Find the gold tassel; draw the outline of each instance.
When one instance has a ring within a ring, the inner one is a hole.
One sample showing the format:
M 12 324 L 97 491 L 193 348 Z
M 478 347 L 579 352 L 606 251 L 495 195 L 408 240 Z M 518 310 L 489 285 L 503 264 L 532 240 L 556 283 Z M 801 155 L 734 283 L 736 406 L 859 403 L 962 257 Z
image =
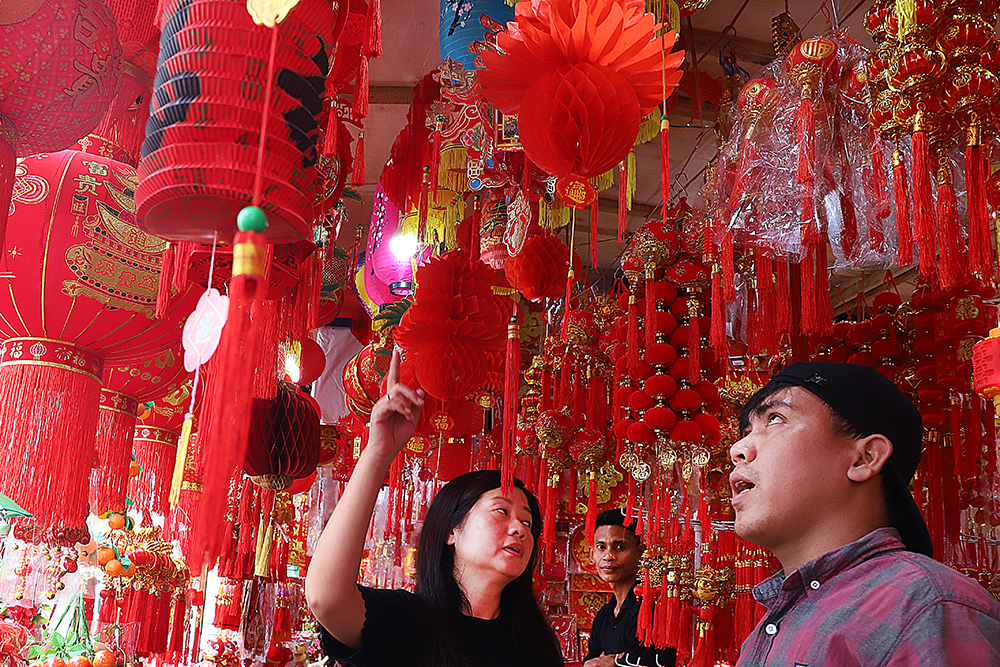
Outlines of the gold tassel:
M 255 576 L 267 577 L 269 574 L 271 555 L 273 547 L 274 527 L 274 523 L 268 515 L 268 518 L 261 517 L 261 529 L 258 533 L 257 547 L 255 561 Z M 265 520 L 268 522 L 267 529 L 263 531 L 263 525 Z
M 599 191 L 602 191 L 611 187 L 614 185 L 614 173 L 615 169 L 612 169 L 607 172 L 596 177 L 587 180 Z
M 641 119 L 639 130 L 634 145 L 638 145 L 646 143 L 659 135 L 660 129 L 660 113 L 658 108 Z
M 548 204 L 543 198 L 540 202 L 540 223 L 543 228 L 550 229 L 558 229 L 569 224 L 571 217 L 571 209 L 563 204 L 560 200 L 556 199 Z
M 628 154 L 626 165 L 627 180 L 626 185 L 626 206 L 627 210 L 631 210 L 633 197 L 636 190 L 636 156 L 634 150 Z
M 185 416 L 180 437 L 178 443 L 175 464 L 169 496 L 170 507 L 173 508 L 177 506 L 179 499 L 179 495 L 184 477 L 184 473 L 188 456 L 189 446 L 193 430 L 195 418 L 194 413 L 188 412 Z

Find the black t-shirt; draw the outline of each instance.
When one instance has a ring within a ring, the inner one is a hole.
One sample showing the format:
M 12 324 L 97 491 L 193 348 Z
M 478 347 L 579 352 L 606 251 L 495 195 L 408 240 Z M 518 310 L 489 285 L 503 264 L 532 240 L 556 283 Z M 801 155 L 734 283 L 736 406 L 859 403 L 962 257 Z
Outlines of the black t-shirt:
M 443 641 L 442 632 L 434 626 L 425 603 L 415 595 L 403 590 L 380 590 L 359 586 L 366 608 L 361 644 L 357 651 L 345 646 L 320 626 L 320 636 L 323 649 L 330 658 L 361 667 L 407 667 L 430 664 L 434 659 L 432 651 Z M 534 663 L 522 656 L 512 625 L 510 615 L 501 610 L 500 616 L 492 620 L 480 619 L 459 614 L 456 619 L 458 649 L 465 657 L 469 665 L 488 667 L 531 667 Z
M 673 649 L 656 649 L 642 646 L 637 636 L 637 621 L 641 603 L 631 588 L 620 609 L 618 616 L 615 616 L 616 599 L 613 593 L 608 601 L 596 614 L 592 627 L 585 661 L 604 655 L 626 654 L 628 664 L 654 667 L 658 664 L 662 667 L 674 667 L 677 655 Z

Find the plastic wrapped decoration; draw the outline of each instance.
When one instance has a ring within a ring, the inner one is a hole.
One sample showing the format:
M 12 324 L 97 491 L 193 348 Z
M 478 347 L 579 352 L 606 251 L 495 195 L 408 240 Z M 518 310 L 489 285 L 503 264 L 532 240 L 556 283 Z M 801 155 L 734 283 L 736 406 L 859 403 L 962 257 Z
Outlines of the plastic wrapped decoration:
M 831 224 L 829 236 L 834 255 L 834 268 L 888 268 L 895 260 L 895 237 L 884 157 L 875 130 L 869 123 L 869 111 L 872 103 L 867 82 L 867 60 L 858 60 L 845 75 L 838 89 L 834 133 L 834 145 L 841 148 L 839 158 L 830 168 L 834 172 L 841 216 L 841 225 Z
M 442 61 L 451 60 L 460 63 L 470 71 L 476 67 L 475 58 L 477 54 L 470 49 L 471 42 L 483 39 L 485 31 L 480 22 L 480 15 L 485 15 L 497 22 L 504 24 L 514 19 L 514 8 L 505 0 L 474 0 L 470 2 L 456 2 L 449 0 L 440 0 L 440 23 L 439 32 L 440 56 Z
M 269 98 L 268 134 L 262 157 L 263 195 L 261 205 L 268 217 L 267 240 L 282 243 L 311 238 L 312 200 L 320 178 L 316 168 L 319 124 L 327 65 L 327 53 L 336 21 L 329 3 L 313 0 L 300 3 L 277 28 L 273 89 L 264 91 L 268 62 L 259 56 L 270 51 L 271 29 L 255 24 L 241 2 L 187 1 L 165 3 L 158 65 L 152 107 L 139 167 L 140 185 L 135 196 L 143 229 L 177 240 L 211 242 L 216 233 L 228 240 L 235 215 L 249 203 L 254 187 L 262 120 L 261 105 Z
M 36 515 L 43 525 L 77 526 L 84 521 L 87 511 L 87 484 L 93 457 L 102 374 L 105 366 L 144 361 L 174 346 L 180 338 L 177 318 L 188 313 L 194 304 L 184 295 L 175 300 L 165 319 L 153 320 L 161 256 L 167 243 L 135 227 L 132 193 L 137 179 L 133 168 L 97 155 L 66 151 L 26 158 L 19 167 L 23 184 L 37 194 L 32 199 L 15 203 L 7 246 L 8 267 L 14 276 L 0 297 L 0 336 L 7 339 L 0 367 L 0 428 L 5 456 L 28 463 L 27 468 L 5 466 L 0 474 L 5 494 Z M 36 405 L 47 405 L 44 415 L 31 408 Z

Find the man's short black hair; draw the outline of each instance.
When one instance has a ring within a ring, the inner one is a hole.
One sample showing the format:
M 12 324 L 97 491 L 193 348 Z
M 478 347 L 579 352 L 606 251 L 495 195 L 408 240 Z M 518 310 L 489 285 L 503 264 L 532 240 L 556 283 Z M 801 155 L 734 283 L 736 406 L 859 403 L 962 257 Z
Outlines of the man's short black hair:
M 596 518 L 595 525 L 595 529 L 604 526 L 622 526 L 635 537 L 636 543 L 640 543 L 641 541 L 636 532 L 635 527 L 635 519 L 629 525 L 625 525 L 625 510 L 618 508 L 613 508 L 601 512 Z

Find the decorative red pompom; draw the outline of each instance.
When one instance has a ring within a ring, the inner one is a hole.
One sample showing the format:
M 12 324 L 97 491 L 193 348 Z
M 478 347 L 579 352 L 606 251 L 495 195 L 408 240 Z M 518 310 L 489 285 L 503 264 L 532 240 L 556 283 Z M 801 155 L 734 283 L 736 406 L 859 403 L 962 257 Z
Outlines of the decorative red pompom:
M 566 281 L 569 264 L 569 248 L 552 234 L 542 234 L 528 239 L 524 244 L 520 253 L 508 260 L 504 267 L 504 272 L 509 284 L 519 291 L 527 300 L 536 301 L 546 297 L 559 298 L 565 294 Z M 581 259 L 574 253 L 574 271 L 578 276 L 581 272 Z
M 654 441 L 655 437 L 655 433 L 642 422 L 636 422 L 631 424 L 628 430 L 628 439 L 634 442 L 643 443 L 650 443 Z
M 694 412 L 701 408 L 702 398 L 699 393 L 691 389 L 679 389 L 676 393 L 670 400 L 670 404 L 673 409 L 682 412 Z
M 700 441 L 702 433 L 701 427 L 695 421 L 679 421 L 671 430 L 670 435 L 670 439 L 681 442 L 696 443 Z
M 677 421 L 676 414 L 670 409 L 663 407 L 656 407 L 648 409 L 644 414 L 643 422 L 646 426 L 652 429 L 663 430 L 669 430 L 673 428 Z
M 677 390 L 677 383 L 673 376 L 666 374 L 656 374 L 647 379 L 642 390 L 649 396 L 660 396 L 668 398 L 674 395 Z

